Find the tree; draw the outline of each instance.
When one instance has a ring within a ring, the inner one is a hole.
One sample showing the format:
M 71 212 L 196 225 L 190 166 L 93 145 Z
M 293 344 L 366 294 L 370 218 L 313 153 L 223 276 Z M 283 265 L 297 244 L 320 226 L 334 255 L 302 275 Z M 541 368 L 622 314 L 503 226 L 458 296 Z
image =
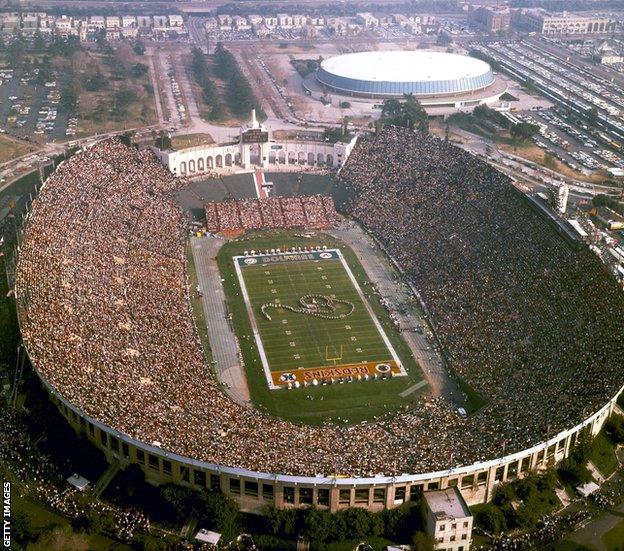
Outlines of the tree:
M 221 492 L 204 490 L 198 493 L 197 500 L 197 516 L 203 525 L 221 532 L 226 540 L 232 539 L 240 532 L 239 523 L 239 508 L 236 502 Z
M 290 539 L 297 535 L 298 521 L 298 511 L 295 509 L 279 509 L 273 506 L 269 506 L 266 510 L 266 516 L 268 527 L 274 534 L 284 538 Z
M 134 53 L 138 56 L 142 56 L 144 55 L 146 50 L 145 46 L 142 41 L 138 40 L 136 40 L 133 45 L 133 49 Z
M 482 529 L 491 534 L 497 534 L 507 529 L 505 516 L 498 507 L 491 503 L 487 503 L 474 507 L 473 511 L 475 519 L 475 524 Z
M 435 542 L 434 538 L 421 531 L 414 532 L 412 539 L 412 551 L 433 551 Z
M 450 36 L 445 32 L 444 31 L 440 31 L 437 37 L 436 44 L 440 46 L 447 46 L 451 44 L 452 40 Z
M 364 509 L 360 508 L 350 508 L 338 513 L 344 518 L 347 528 L 347 539 L 360 539 L 373 534 L 371 513 Z
M 137 95 L 135 91 L 131 89 L 127 88 L 122 88 L 116 92 L 113 96 L 113 112 L 119 116 L 123 115 L 126 111 L 129 105 L 137 100 Z
M 418 101 L 412 94 L 404 95 L 405 100 L 401 101 L 393 98 L 384 100 L 380 120 L 381 126 L 388 124 L 404 127 L 423 132 L 428 132 L 429 127 L 428 116 L 426 112 Z
M 11 518 L 11 531 L 17 542 L 24 545 L 30 542 L 33 538 L 33 531 L 31 528 L 30 521 L 27 515 L 21 511 L 13 511 Z
M 17 68 L 21 66 L 24 60 L 25 44 L 22 36 L 19 34 L 14 37 L 12 41 L 6 49 L 6 59 L 8 63 L 11 67 Z
M 606 436 L 615 444 L 620 444 L 624 443 L 624 418 L 618 415 L 612 415 L 610 419 L 606 423 L 604 428 Z
M 316 508 L 312 508 L 306 512 L 304 523 L 303 533 L 304 537 L 312 542 L 322 543 L 334 536 L 334 524 L 330 513 L 324 511 L 320 511 Z
M 510 133 L 513 137 L 522 141 L 525 141 L 532 137 L 538 130 L 537 126 L 529 123 L 523 122 L 512 125 Z
M 37 82 L 40 84 L 44 84 L 47 82 L 54 80 L 54 74 L 50 58 L 49 56 L 45 55 L 42 59 L 38 67 Z
M 147 74 L 148 70 L 148 66 L 147 65 L 140 63 L 136 63 L 138 64 L 133 65 L 131 71 L 133 77 L 136 78 L 140 78 Z
M 106 30 L 103 28 L 97 31 L 96 38 L 96 43 L 98 47 L 101 51 L 110 51 L 111 47 L 107 40 L 106 34 Z
M 85 79 L 84 86 L 86 90 L 91 91 L 99 91 L 107 89 L 109 87 L 109 83 L 108 79 L 104 76 L 98 67 L 95 73 Z
M 597 125 L 598 119 L 598 112 L 596 107 L 592 106 L 586 113 L 586 119 L 589 126 L 594 127 Z
M 163 132 L 161 131 L 160 135 L 156 138 L 155 143 L 155 147 L 159 148 L 161 150 L 166 150 L 171 149 L 172 145 L 171 140 L 171 138 Z
M 38 28 L 35 32 L 34 36 L 33 45 L 33 49 L 38 52 L 43 51 L 45 47 L 45 41 L 43 38 L 39 29 Z
M 79 97 L 79 95 L 75 87 L 70 84 L 63 89 L 59 103 L 59 107 L 62 111 L 70 113 L 76 110 Z
M 543 162 L 544 166 L 551 169 L 555 169 L 556 167 L 556 159 L 554 155 L 550 152 L 545 152 Z

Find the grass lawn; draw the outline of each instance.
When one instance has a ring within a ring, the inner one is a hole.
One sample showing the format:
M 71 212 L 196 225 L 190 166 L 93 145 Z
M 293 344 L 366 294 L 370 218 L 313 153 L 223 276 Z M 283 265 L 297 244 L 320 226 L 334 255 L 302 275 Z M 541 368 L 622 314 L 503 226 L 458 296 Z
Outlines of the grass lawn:
M 175 136 L 171 137 L 172 149 L 177 150 L 207 144 L 214 144 L 214 141 L 211 135 L 206 133 L 195 133 L 183 135 Z
M 261 264 L 246 266 L 241 258 L 241 275 L 250 298 L 250 307 L 264 345 L 270 371 L 280 371 L 330 367 L 334 365 L 354 364 L 366 361 L 389 362 L 392 357 L 355 287 L 352 283 L 340 259 L 332 258 Z M 318 317 L 316 313 L 339 318 L 329 319 Z M 258 262 L 262 261 L 262 257 L 250 259 Z M 312 294 L 317 298 L 303 298 Z M 275 258 L 288 258 L 288 256 L 279 256 Z
M 602 541 L 608 551 L 624 551 L 624 520 L 622 520 L 613 528 L 602 536 Z
M 597 548 L 593 546 L 590 547 L 585 545 L 582 545 L 567 539 L 564 539 L 554 544 L 549 550 L 552 549 L 552 551 L 595 551 Z
M 71 530 L 71 524 L 70 520 L 48 507 L 44 504 L 29 497 L 22 497 L 15 491 L 12 496 L 12 511 L 15 513 L 21 513 L 25 515 L 28 520 L 28 524 L 33 538 L 56 527 L 62 528 L 66 530 Z M 89 548 L 96 551 L 102 550 L 131 551 L 131 547 L 109 538 L 101 534 L 87 532 L 85 535 Z
M 612 444 L 602 430 L 593 441 L 590 459 L 602 474 L 607 477 L 614 473 L 618 469 L 619 465 Z
M 373 293 L 363 269 L 353 252 L 341 242 L 326 234 L 309 231 L 310 239 L 294 232 L 257 232 L 227 243 L 222 247 L 217 256 L 234 328 L 239 336 L 251 398 L 255 405 L 273 415 L 299 422 L 318 425 L 327 420 L 355 423 L 412 405 L 427 386 L 403 398 L 398 394 L 423 379 L 423 375 L 404 340 L 396 331 L 387 313 Z M 267 384 L 258 352 L 253 342 L 251 325 L 235 271 L 232 257 L 251 249 L 284 248 L 285 244 L 289 246 L 319 245 L 340 248 L 362 291 L 407 371 L 408 376 L 383 380 L 285 390 L 270 390 Z
M 15 158 L 37 150 L 37 146 L 28 143 L 21 140 L 18 140 L 4 134 L 0 134 L 0 163 L 3 163 Z
M 81 91 L 79 103 L 76 112 L 79 121 L 77 134 L 73 139 L 98 133 L 104 133 L 154 124 L 158 123 L 149 71 L 139 76 L 134 75 L 120 67 L 127 65 L 131 66 L 135 64 L 147 65 L 149 61 L 143 56 L 138 56 L 128 51 L 128 47 L 124 44 L 120 44 L 115 49 L 115 53 L 108 57 L 98 52 L 90 51 L 86 53 L 85 67 L 80 73 L 91 73 L 96 66 L 107 82 L 107 88 L 93 91 L 85 89 Z M 133 91 L 134 97 L 123 112 L 116 112 L 114 108 L 115 100 L 115 94 L 122 90 Z M 124 51 L 123 55 L 119 53 L 120 49 Z

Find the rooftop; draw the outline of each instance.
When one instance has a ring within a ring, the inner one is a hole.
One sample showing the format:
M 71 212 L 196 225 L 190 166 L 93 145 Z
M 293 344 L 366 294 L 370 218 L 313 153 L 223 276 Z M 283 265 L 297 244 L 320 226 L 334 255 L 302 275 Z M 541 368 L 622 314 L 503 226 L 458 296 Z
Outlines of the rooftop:
M 457 488 L 454 487 L 441 490 L 423 493 L 429 508 L 438 519 L 456 519 L 470 517 L 471 513 Z
M 360 80 L 392 82 L 427 82 L 453 79 L 478 77 L 489 72 L 491 67 L 485 62 L 468 56 L 439 52 L 418 50 L 420 51 L 372 51 L 352 53 L 333 57 L 323 61 L 321 65 L 324 70 L 338 76 Z

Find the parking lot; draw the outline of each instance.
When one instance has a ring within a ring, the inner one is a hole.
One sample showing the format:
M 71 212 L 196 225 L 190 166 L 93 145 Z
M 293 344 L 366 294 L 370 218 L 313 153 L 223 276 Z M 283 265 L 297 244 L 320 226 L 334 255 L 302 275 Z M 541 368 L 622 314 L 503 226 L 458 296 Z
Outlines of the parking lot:
M 77 133 L 78 120 L 61 112 L 59 105 L 61 99 L 62 77 L 56 74 L 53 80 L 40 83 L 38 77 L 38 69 L 35 68 L 28 72 L 6 68 L 0 71 L 0 128 L 20 137 L 27 137 L 39 142 L 70 139 Z
M 479 44 L 474 47 L 497 64 L 503 70 L 521 83 L 529 85 L 558 106 L 552 110 L 516 115 L 522 120 L 538 125 L 540 135 L 533 140 L 538 146 L 551 152 L 573 169 L 593 170 L 624 167 L 621 148 L 624 141 L 624 94 L 617 84 L 559 57 L 546 49 L 539 43 L 494 42 L 489 44 Z

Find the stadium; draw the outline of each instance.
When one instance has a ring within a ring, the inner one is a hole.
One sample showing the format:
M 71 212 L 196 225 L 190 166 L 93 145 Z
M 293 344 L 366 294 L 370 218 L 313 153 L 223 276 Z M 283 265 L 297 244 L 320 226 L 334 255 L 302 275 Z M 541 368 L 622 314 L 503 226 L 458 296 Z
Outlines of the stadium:
M 191 184 L 171 174 L 150 150 L 138 150 L 115 140 L 104 140 L 68 158 L 45 182 L 26 219 L 14 288 L 23 340 L 37 375 L 68 422 L 113 462 L 139 464 L 151 481 L 219 489 L 237 500 L 245 510 L 258 511 L 268 504 L 284 507 L 316 506 L 334 511 L 353 506 L 376 510 L 396 507 L 428 490 L 457 487 L 469 504 L 488 501 L 497 485 L 565 459 L 581 434 L 599 432 L 622 391 L 622 344 L 612 336 L 624 332 L 624 299 L 615 281 L 587 249 L 566 239 L 514 189 L 509 180 L 484 162 L 445 141 L 389 127 L 373 137 L 358 139 L 331 191 L 340 211 L 372 235 L 425 308 L 448 367 L 479 404 L 469 417 L 458 415 L 452 396 L 421 396 L 410 405 L 356 424 L 294 422 L 229 397 L 211 366 L 219 361 L 206 346 L 193 310 L 187 219 L 174 196 Z M 262 314 L 279 315 L 288 323 L 325 316 L 348 326 L 355 312 L 361 312 L 362 332 L 375 331 L 372 299 L 357 292 L 370 287 L 347 245 L 318 231 L 284 230 L 275 238 L 276 227 L 261 234 L 250 232 L 229 240 L 201 239 L 221 247 L 208 257 L 224 289 L 211 289 L 219 303 L 224 290 L 241 347 L 257 355 L 257 379 L 248 378 L 249 385 L 266 388 L 252 326 L 254 317 L 245 315 L 244 288 L 251 294 L 250 300 L 263 343 L 272 327 Z M 350 392 L 382 391 L 403 378 L 385 377 L 318 387 L 267 390 L 272 399 L 304 400 L 309 393 L 348 388 Z M 310 283 L 307 299 L 292 287 L 288 302 L 271 300 L 272 285 L 279 294 L 290 274 L 274 274 L 272 264 L 296 264 Z M 306 198 L 288 204 L 292 220 L 328 211 L 322 201 Z M 234 208 L 229 204 L 220 208 L 245 225 L 262 207 L 242 201 Z M 337 263 L 331 279 L 310 276 L 327 261 Z M 238 278 L 234 262 L 239 260 L 252 270 Z M 271 268 L 255 273 L 260 258 L 271 258 Z M 391 348 L 399 339 L 384 326 Z M 309 325 L 309 335 L 331 329 Z M 348 271 L 358 272 L 349 285 Z M 375 349 L 385 359 L 382 345 Z
M 338 55 L 322 61 L 316 75 L 317 82 L 331 91 L 342 95 L 381 99 L 412 94 L 426 105 L 430 103 L 438 104 L 443 97 L 446 103 L 456 103 L 452 100 L 483 98 L 500 94 L 495 83 L 495 76 L 487 63 L 478 59 L 461 55 L 431 51 L 417 50 L 415 51 L 368 51 Z

